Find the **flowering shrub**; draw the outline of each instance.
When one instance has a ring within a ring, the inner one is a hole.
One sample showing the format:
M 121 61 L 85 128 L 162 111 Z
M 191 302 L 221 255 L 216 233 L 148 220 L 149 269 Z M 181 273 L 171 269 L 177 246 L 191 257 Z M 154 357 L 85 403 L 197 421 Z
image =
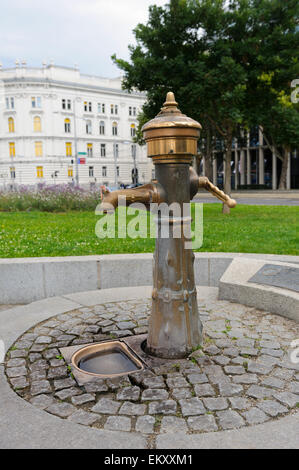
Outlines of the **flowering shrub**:
M 52 212 L 63 212 L 71 210 L 95 210 L 96 207 L 100 200 L 100 189 L 94 189 L 86 190 L 78 186 L 74 186 L 69 184 L 61 185 L 50 185 L 40 184 L 35 189 L 24 186 L 20 186 L 14 191 L 10 191 L 0 190 L 0 211 L 32 211 L 34 210 Z

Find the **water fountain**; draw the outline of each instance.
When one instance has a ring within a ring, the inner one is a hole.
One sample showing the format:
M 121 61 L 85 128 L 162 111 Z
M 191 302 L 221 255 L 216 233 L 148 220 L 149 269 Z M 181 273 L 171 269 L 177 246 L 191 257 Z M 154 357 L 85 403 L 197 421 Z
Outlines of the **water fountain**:
M 191 217 L 173 215 L 170 211 L 167 216 L 159 214 L 157 220 L 158 225 L 154 263 L 152 301 L 152 310 L 147 339 L 142 343 L 145 356 L 167 359 L 184 358 L 200 345 L 202 338 L 202 326 L 198 314 L 196 286 L 194 280 L 194 255 L 191 249 L 186 249 L 185 246 L 191 226 Z M 144 125 L 142 129 L 148 150 L 148 157 L 152 159 L 155 166 L 156 179 L 150 183 L 135 189 L 115 191 L 104 196 L 101 207 L 104 213 L 117 208 L 119 196 L 126 196 L 126 205 L 141 202 L 148 207 L 152 203 L 165 203 L 168 207 L 175 203 L 183 210 L 183 204 L 190 206 L 190 202 L 201 186 L 232 208 L 237 203 L 215 186 L 205 177 L 199 177 L 191 166 L 193 156 L 197 153 L 197 141 L 200 134 L 201 124 L 181 113 L 177 106 L 173 93 L 169 92 L 160 113 L 153 119 Z M 81 364 L 88 362 L 95 369 L 87 372 L 107 376 L 107 368 L 103 372 L 96 364 L 102 363 L 113 358 L 113 370 L 110 375 L 129 373 L 122 369 L 123 354 L 127 356 L 128 370 L 140 366 L 129 347 L 123 348 L 121 354 L 115 355 L 116 344 L 112 341 L 101 344 L 84 347 L 74 354 L 72 361 L 73 365 L 82 371 Z M 169 229 L 169 235 L 166 239 L 161 235 L 165 223 Z M 178 225 L 182 230 L 179 239 L 174 233 Z

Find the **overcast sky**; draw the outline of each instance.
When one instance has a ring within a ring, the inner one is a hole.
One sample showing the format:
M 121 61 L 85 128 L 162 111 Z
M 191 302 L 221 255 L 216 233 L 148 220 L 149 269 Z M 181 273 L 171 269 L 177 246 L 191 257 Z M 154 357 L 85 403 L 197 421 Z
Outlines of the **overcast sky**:
M 77 63 L 82 73 L 99 75 L 105 77 L 117 77 L 121 72 L 112 62 L 110 57 L 115 52 L 119 58 L 129 59 L 128 44 L 134 43 L 133 28 L 139 23 L 146 23 L 148 16 L 148 7 L 153 4 L 160 5 L 165 5 L 168 0 L 4 0 L 1 4 L 0 29 L 0 61 L 4 67 L 13 67 L 16 59 L 26 59 L 28 66 L 41 66 L 43 59 L 48 63 L 52 60 L 58 65 L 73 66 Z

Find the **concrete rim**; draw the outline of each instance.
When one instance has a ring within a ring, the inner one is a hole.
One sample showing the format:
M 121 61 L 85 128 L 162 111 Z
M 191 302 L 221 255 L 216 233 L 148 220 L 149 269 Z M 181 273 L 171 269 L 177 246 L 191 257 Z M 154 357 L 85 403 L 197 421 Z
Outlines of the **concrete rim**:
M 131 432 L 109 431 L 89 428 L 48 414 L 25 401 L 16 394 L 10 387 L 6 379 L 3 365 L 0 365 L 0 392 L 2 399 L 0 405 L 0 448 L 4 449 L 21 448 L 53 448 L 148 449 L 147 437 L 141 433 Z M 167 433 L 157 436 L 155 448 L 159 449 L 240 448 L 299 448 L 299 412 L 292 415 L 267 423 L 235 430 L 223 431 L 195 435 L 184 433 Z M 17 338 L 35 324 L 59 314 L 67 312 L 74 309 L 101 303 L 144 298 L 149 298 L 151 294 L 151 287 L 147 286 L 128 288 L 106 289 L 66 295 L 62 297 L 54 297 L 39 301 L 20 307 L 12 308 L 1 313 L 0 338 L 4 340 L 6 352 Z M 202 297 L 217 298 L 218 289 L 213 287 L 198 287 L 198 294 Z

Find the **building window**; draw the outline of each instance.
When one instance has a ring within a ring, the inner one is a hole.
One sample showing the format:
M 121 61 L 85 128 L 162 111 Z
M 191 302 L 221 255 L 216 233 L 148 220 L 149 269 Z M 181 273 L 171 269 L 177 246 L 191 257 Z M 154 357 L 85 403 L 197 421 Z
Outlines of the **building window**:
M 91 134 L 92 132 L 92 122 L 89 120 L 87 120 L 86 123 L 86 134 Z
M 118 159 L 119 155 L 119 144 L 114 144 L 114 155 L 115 159 Z
M 33 120 L 34 133 L 35 132 L 41 132 L 41 118 L 39 116 L 35 116 Z
M 105 133 L 105 125 L 104 121 L 100 121 L 99 126 L 99 133 L 100 135 L 104 135 Z
M 37 174 L 37 178 L 43 178 L 43 167 L 41 166 L 37 166 L 39 167 L 36 167 Z
M 118 178 L 120 175 L 119 166 L 116 167 L 116 173 Z
M 91 166 L 89 168 L 89 177 L 94 177 L 94 168 L 95 167 Z
M 70 110 L 71 110 L 71 101 L 69 98 L 67 101 L 67 109 Z
M 118 132 L 118 129 L 117 122 L 113 122 L 112 125 L 112 134 L 113 136 L 117 136 Z
M 62 109 L 66 109 L 66 100 L 64 99 L 62 99 Z
M 32 108 L 41 108 L 41 97 L 39 96 L 35 96 L 37 97 L 32 97 L 31 100 Z
M 35 142 L 35 156 L 37 157 L 41 157 L 43 153 L 42 150 L 42 142 L 38 141 L 39 142 Z
M 136 131 L 135 124 L 131 124 L 130 129 L 130 131 L 131 137 L 135 137 L 136 133 Z
M 68 177 L 73 177 L 73 167 L 68 167 Z
M 98 103 L 98 113 L 104 114 L 105 112 L 105 104 L 103 103 Z
M 13 142 L 9 142 L 9 156 L 11 157 L 15 157 L 16 154 L 15 149 L 15 143 Z
M 101 144 L 100 149 L 101 157 L 105 157 L 106 155 L 106 144 Z
M 85 101 L 84 104 L 84 111 L 87 112 L 92 112 L 92 103 L 90 102 Z
M 64 120 L 64 127 L 65 133 L 69 133 L 71 132 L 71 128 L 70 119 L 68 119 L 68 118 Z
M 129 107 L 129 116 L 136 116 L 136 107 Z
M 87 155 L 88 157 L 92 157 L 93 155 L 93 145 L 92 143 L 88 143 L 87 146 Z
M 108 167 L 104 166 L 102 168 L 102 176 L 105 177 L 107 176 L 107 168 Z
M 16 132 L 15 131 L 14 120 L 11 116 L 8 120 L 8 128 L 10 133 Z
M 70 142 L 66 142 L 66 156 L 72 156 L 72 143 Z
M 10 175 L 11 179 L 15 179 L 16 177 L 15 167 L 10 167 Z
M 113 114 L 117 115 L 118 113 L 118 105 L 114 105 L 112 103 L 110 107 L 111 113 L 112 114 Z
M 14 109 L 14 97 L 6 97 L 6 109 Z
M 71 100 L 69 99 L 65 100 L 67 99 L 62 99 L 62 109 L 72 110 L 71 109 Z
M 132 116 L 132 107 L 129 107 L 129 116 Z

